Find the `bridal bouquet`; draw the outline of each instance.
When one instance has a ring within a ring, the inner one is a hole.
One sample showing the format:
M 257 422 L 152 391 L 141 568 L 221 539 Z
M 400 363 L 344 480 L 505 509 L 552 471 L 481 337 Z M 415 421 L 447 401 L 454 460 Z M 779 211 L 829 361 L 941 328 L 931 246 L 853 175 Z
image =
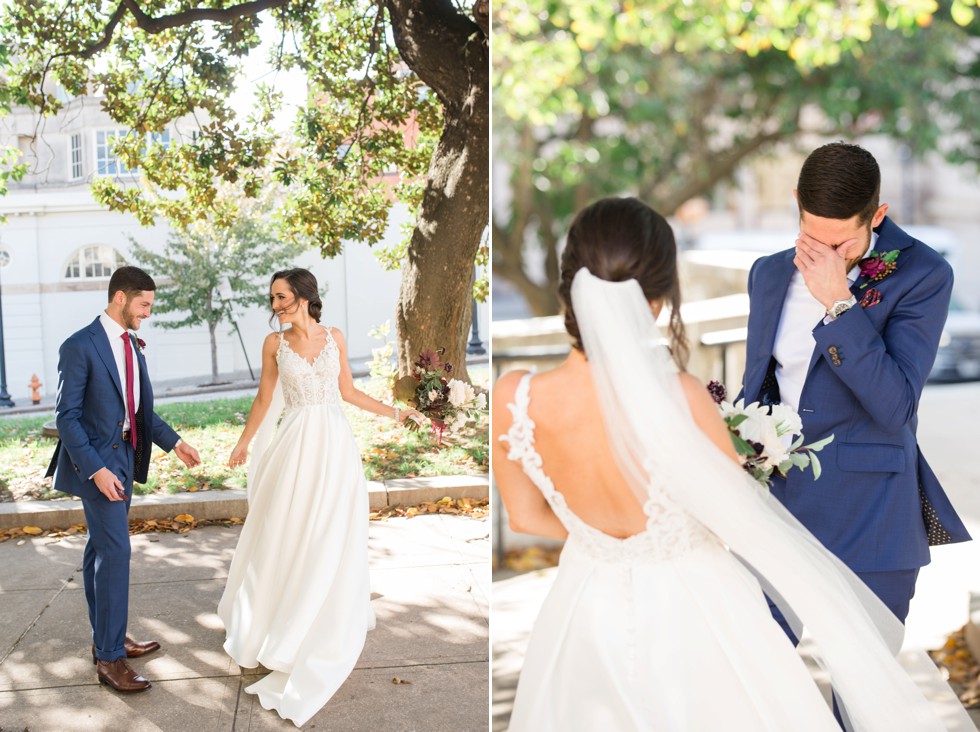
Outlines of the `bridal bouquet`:
M 440 361 L 446 349 L 423 351 L 413 366 L 413 373 L 396 381 L 394 387 L 395 398 L 409 404 L 431 420 L 440 440 L 445 429 L 456 430 L 460 428 L 479 411 L 485 410 L 487 406 L 486 393 L 477 394 L 471 384 L 451 377 L 453 369 L 452 363 Z M 418 425 L 409 425 L 409 429 L 417 429 Z
M 710 381 L 708 389 L 719 408 L 727 426 L 736 451 L 742 457 L 745 470 L 763 486 L 770 487 L 772 474 L 784 476 L 793 467 L 804 469 L 812 464 L 814 479 L 820 478 L 821 465 L 816 453 L 834 439 L 834 434 L 808 445 L 803 445 L 802 422 L 798 414 L 787 406 L 778 404 L 765 407 L 756 402 L 745 405 L 742 399 L 733 404 L 726 401 L 727 394 L 724 386 L 716 381 Z

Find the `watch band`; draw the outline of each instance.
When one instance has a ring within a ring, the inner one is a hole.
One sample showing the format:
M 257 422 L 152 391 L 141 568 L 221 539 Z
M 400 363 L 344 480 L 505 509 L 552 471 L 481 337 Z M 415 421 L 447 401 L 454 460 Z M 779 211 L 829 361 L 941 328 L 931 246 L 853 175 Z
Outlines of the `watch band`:
M 833 303 L 827 314 L 831 320 L 835 320 L 851 308 L 857 303 L 856 296 L 851 295 L 851 297 L 845 300 L 838 300 Z

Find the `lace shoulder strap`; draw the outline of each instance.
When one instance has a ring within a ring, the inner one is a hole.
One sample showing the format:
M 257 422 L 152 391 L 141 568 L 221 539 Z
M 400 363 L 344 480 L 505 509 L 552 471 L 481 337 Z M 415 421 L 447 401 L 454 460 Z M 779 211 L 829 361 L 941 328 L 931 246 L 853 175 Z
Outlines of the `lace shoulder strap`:
M 340 349 L 332 333 L 332 327 L 327 325 L 321 324 L 325 331 L 327 343 L 331 345 L 335 351 Z
M 513 403 L 507 405 L 513 417 L 511 428 L 499 439 L 509 445 L 508 459 L 520 463 L 523 471 L 549 501 L 553 502 L 557 494 L 552 482 L 542 469 L 542 460 L 534 445 L 534 434 L 535 424 L 528 414 L 528 409 L 530 402 L 530 386 L 532 375 L 529 371 L 520 379 L 515 392 Z

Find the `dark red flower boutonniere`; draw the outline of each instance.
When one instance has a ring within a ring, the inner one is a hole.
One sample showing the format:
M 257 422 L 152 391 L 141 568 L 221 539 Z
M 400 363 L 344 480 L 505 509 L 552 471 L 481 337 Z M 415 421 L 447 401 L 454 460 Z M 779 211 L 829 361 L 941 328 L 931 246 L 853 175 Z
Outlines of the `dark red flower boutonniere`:
M 142 339 L 137 336 L 135 339 L 136 341 L 137 347 L 140 353 L 144 353 L 146 346 L 146 342 Z
M 860 261 L 860 275 L 868 279 L 858 289 L 863 289 L 873 282 L 879 282 L 889 275 L 897 269 L 897 260 L 901 251 L 897 249 L 882 253 L 875 251 L 868 257 Z
M 862 308 L 872 307 L 880 302 L 882 297 L 881 293 L 878 289 L 872 288 L 872 289 L 865 291 L 859 303 Z

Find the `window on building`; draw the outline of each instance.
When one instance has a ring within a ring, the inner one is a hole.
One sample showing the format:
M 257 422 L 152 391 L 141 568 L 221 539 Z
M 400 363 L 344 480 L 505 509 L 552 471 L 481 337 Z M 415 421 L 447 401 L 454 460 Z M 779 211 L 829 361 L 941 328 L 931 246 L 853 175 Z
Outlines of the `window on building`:
M 112 148 L 116 139 L 124 137 L 129 133 L 124 130 L 97 130 L 96 135 L 96 170 L 99 175 L 122 175 L 135 172 L 126 167 L 124 163 L 118 159 Z
M 118 159 L 112 148 L 115 140 L 133 133 L 126 130 L 99 130 L 96 134 L 96 170 L 98 175 L 118 175 L 135 174 L 137 170 L 127 168 L 123 162 Z M 171 139 L 169 129 L 159 133 L 153 133 L 148 136 L 147 141 L 169 146 Z
M 105 245 L 94 245 L 78 249 L 70 258 L 66 266 L 65 279 L 85 279 L 108 278 L 115 269 L 126 264 L 124 258 L 112 247 Z
M 82 153 L 82 135 L 80 133 L 71 135 L 70 142 L 71 174 L 71 179 L 76 180 L 83 176 Z

